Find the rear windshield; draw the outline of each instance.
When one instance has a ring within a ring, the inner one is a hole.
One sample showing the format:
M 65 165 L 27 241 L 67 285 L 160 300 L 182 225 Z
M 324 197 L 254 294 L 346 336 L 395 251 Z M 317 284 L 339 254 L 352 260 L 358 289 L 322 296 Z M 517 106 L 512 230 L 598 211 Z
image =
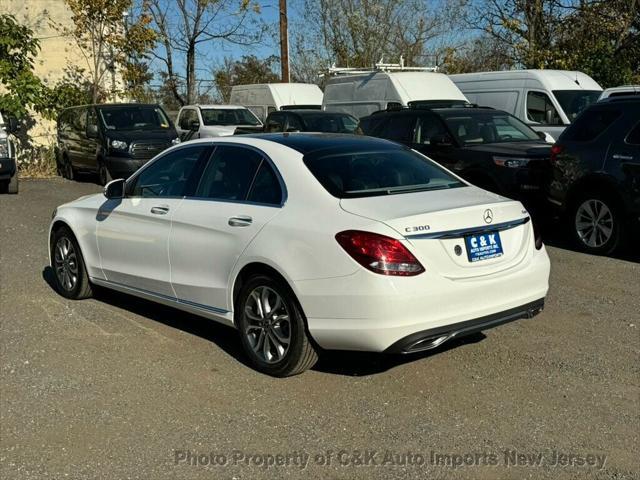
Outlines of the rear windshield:
M 320 113 L 316 114 L 307 114 L 302 117 L 307 131 L 318 132 L 341 133 L 354 133 L 358 125 L 358 121 L 353 117 L 347 114 L 333 114 Z
M 591 104 L 597 102 L 602 92 L 600 91 L 574 90 L 555 90 L 553 93 L 571 123 L 586 107 L 587 107 Z
M 591 141 L 607 130 L 611 125 L 621 114 L 619 110 L 599 108 L 595 108 L 585 112 L 562 133 L 562 140 L 566 141 L 585 142 Z
M 262 124 L 259 120 L 252 112 L 247 109 L 210 109 L 202 108 L 201 111 L 204 124 L 212 126 L 227 126 L 244 125 L 259 126 Z
M 351 198 L 399 194 L 413 192 L 462 187 L 466 185 L 454 177 L 441 167 L 425 157 L 409 149 L 386 149 L 376 151 L 340 152 L 324 155 L 308 155 L 304 157 L 304 163 L 329 193 L 338 198 Z
M 169 129 L 171 126 L 170 122 L 161 108 L 157 106 L 134 105 L 136 106 L 111 106 L 99 107 L 100 116 L 104 125 L 107 130 L 132 130 L 145 129 L 143 130 Z

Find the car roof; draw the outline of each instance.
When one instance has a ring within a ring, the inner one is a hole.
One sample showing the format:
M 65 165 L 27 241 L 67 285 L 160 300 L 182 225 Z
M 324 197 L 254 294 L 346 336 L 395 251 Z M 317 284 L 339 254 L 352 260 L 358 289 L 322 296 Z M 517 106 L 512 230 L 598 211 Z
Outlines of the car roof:
M 242 135 L 242 137 L 253 138 L 269 141 L 283 145 L 295 150 L 305 155 L 323 150 L 356 151 L 365 151 L 369 149 L 383 150 L 390 149 L 404 149 L 405 147 L 394 142 L 382 139 L 360 135 L 327 133 L 288 133 L 273 133 Z

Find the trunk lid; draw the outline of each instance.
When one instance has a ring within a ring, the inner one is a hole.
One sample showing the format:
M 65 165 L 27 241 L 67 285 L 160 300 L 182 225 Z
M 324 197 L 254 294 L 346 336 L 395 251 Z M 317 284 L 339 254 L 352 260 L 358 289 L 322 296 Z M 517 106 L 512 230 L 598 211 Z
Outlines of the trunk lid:
M 460 279 L 493 274 L 514 267 L 524 260 L 529 250 L 531 224 L 528 213 L 520 203 L 480 189 L 470 186 L 454 189 L 348 199 L 341 199 L 341 208 L 350 213 L 385 223 L 405 238 L 408 247 L 427 270 L 452 279 Z M 465 237 L 471 235 L 492 234 L 497 232 L 502 246 L 502 256 L 471 262 L 468 257 Z

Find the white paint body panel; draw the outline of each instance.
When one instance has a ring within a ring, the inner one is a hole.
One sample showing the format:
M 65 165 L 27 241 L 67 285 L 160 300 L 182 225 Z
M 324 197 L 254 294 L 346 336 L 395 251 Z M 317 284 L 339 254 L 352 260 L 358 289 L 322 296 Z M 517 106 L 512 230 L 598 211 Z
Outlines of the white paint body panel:
M 230 95 L 230 101 L 235 104 L 242 105 L 246 107 L 254 113 L 260 120 L 264 122 L 269 112 L 269 108 L 279 111 L 282 107 L 300 105 L 314 105 L 321 106 L 323 99 L 323 93 L 318 86 L 314 84 L 296 83 L 274 83 L 272 84 L 262 84 L 240 85 L 233 86 Z
M 262 263 L 278 271 L 293 290 L 308 321 L 309 332 L 323 348 L 382 351 L 400 339 L 418 331 L 482 317 L 544 298 L 548 290 L 549 260 L 544 248 L 536 251 L 530 222 L 501 232 L 505 256 L 471 265 L 451 252 L 460 239 L 423 239 L 405 232 L 409 226 L 429 224 L 429 233 L 483 226 L 483 212 L 490 207 L 497 223 L 525 219 L 528 215 L 521 204 L 471 186 L 454 189 L 344 200 L 331 196 L 304 165 L 299 151 L 261 138 L 233 137 L 222 139 L 207 139 L 190 142 L 245 144 L 269 156 L 286 186 L 286 200 L 281 207 L 268 207 L 239 202 L 187 199 L 175 199 L 165 220 L 171 224 L 169 231 L 159 220 L 144 216 L 151 203 L 167 203 L 168 199 L 123 207 L 123 203 L 109 206 L 109 218 L 100 220 L 99 209 L 108 202 L 100 193 L 59 207 L 51 225 L 61 221 L 70 226 L 78 239 L 93 282 L 233 325 L 233 289 L 239 272 L 248 264 Z M 335 240 L 336 233 L 349 229 L 364 230 L 397 238 L 420 260 L 426 271 L 414 277 L 388 277 L 365 270 L 346 253 Z M 254 221 L 250 227 L 229 227 L 228 218 L 237 215 L 250 215 Z M 169 285 L 163 285 L 166 265 Z

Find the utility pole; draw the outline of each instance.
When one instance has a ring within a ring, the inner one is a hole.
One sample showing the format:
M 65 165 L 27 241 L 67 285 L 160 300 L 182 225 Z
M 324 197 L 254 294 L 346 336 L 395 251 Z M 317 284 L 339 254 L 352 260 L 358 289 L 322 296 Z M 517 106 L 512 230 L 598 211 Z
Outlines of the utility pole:
M 289 62 L 289 57 L 287 15 L 287 7 L 286 0 L 279 0 L 280 34 L 280 38 L 281 54 L 280 58 L 281 64 L 281 81 L 284 83 L 290 83 Z

